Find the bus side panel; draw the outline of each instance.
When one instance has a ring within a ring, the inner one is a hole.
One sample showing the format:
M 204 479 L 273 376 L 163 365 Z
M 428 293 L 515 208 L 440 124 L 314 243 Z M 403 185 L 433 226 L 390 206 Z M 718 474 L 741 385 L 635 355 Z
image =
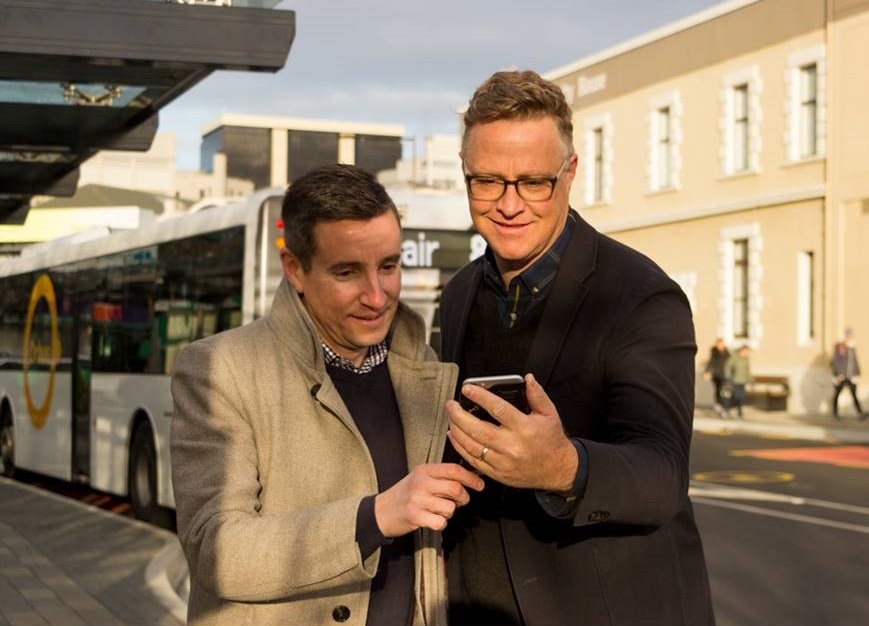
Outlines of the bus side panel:
M 8 390 L 12 408 L 15 443 L 15 464 L 19 468 L 66 480 L 71 480 L 71 376 L 69 372 L 51 372 L 30 370 L 28 374 L 28 385 L 34 416 L 29 413 L 22 372 L 2 372 L 3 382 L 2 386 Z M 52 377 L 54 388 L 51 397 L 47 397 Z
M 131 428 L 134 416 L 140 411 L 148 415 L 155 434 L 157 461 L 158 502 L 163 506 L 175 507 L 171 489 L 171 469 L 169 451 L 169 432 L 171 424 L 172 404 L 169 376 L 134 374 L 106 374 L 93 374 L 91 381 L 92 423 L 91 485 L 97 489 L 125 496 L 128 490 L 129 447 L 132 435 Z

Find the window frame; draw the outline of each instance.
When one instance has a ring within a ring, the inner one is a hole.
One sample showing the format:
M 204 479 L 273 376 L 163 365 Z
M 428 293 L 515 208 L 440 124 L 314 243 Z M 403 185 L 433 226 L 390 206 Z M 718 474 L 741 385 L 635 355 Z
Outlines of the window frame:
M 790 55 L 785 73 L 786 111 L 785 149 L 788 162 L 797 163 L 826 157 L 827 129 L 827 69 L 825 45 L 820 44 L 796 52 Z M 813 136 L 809 139 L 805 133 L 807 107 L 809 103 L 803 93 L 805 74 L 811 67 L 814 71 L 814 92 L 811 101 L 814 105 L 812 120 L 813 124 Z M 813 144 L 814 150 L 807 149 L 807 143 Z
M 761 253 L 763 246 L 760 225 L 756 222 L 731 225 L 720 230 L 718 249 L 718 309 L 720 324 L 718 335 L 732 342 L 748 345 L 753 349 L 757 349 L 763 335 L 762 310 L 764 306 L 763 291 L 763 269 L 761 265 Z M 738 259 L 736 252 L 738 242 L 744 242 L 745 258 Z M 737 328 L 736 307 L 742 307 L 740 313 L 744 322 L 744 328 Z M 742 272 L 742 292 L 738 294 L 735 276 L 737 272 Z
M 720 126 L 722 130 L 721 145 L 721 167 L 723 176 L 728 177 L 760 172 L 760 155 L 762 148 L 762 140 L 760 129 L 762 114 L 760 98 L 763 87 L 757 65 L 752 67 L 730 73 L 723 77 L 721 96 L 722 101 Z M 744 95 L 741 111 L 739 97 L 740 93 Z M 736 141 L 741 138 L 741 143 Z
M 647 167 L 648 191 L 652 193 L 680 188 L 682 163 L 681 155 L 682 133 L 682 102 L 678 90 L 650 98 L 648 114 L 648 158 Z M 661 113 L 666 110 L 668 114 L 666 133 L 662 133 Z
M 612 116 L 608 113 L 585 120 L 585 152 L 587 158 L 583 160 L 585 189 L 584 193 L 585 205 L 590 206 L 612 204 L 613 171 L 612 171 L 614 154 L 613 145 L 613 129 Z

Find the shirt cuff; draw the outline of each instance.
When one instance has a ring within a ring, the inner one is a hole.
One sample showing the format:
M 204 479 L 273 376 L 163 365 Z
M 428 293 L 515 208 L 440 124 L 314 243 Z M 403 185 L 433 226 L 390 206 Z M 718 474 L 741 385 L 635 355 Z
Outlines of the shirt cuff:
M 357 513 L 356 520 L 356 529 L 355 538 L 359 548 L 362 560 L 366 559 L 378 549 L 383 546 L 392 543 L 392 539 L 384 536 L 381 532 L 377 524 L 374 509 L 374 494 L 363 498 L 360 503 Z
M 578 439 L 570 439 L 577 451 L 579 461 L 576 474 L 571 491 L 567 496 L 538 490 L 535 495 L 539 504 L 548 515 L 557 519 L 569 519 L 574 516 L 585 491 L 588 479 L 588 456 L 586 446 Z

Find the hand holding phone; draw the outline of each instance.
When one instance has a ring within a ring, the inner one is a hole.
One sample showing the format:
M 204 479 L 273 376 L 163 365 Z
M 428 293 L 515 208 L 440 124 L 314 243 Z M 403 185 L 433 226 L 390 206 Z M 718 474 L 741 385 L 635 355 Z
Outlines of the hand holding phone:
M 519 375 L 502 375 L 498 376 L 488 376 L 467 378 L 462 382 L 463 386 L 469 384 L 478 385 L 499 396 L 524 413 L 529 412 L 525 391 L 525 385 L 523 377 Z M 481 407 L 464 396 L 460 394 L 460 404 L 465 410 L 479 418 L 490 422 L 499 426 L 499 422 Z

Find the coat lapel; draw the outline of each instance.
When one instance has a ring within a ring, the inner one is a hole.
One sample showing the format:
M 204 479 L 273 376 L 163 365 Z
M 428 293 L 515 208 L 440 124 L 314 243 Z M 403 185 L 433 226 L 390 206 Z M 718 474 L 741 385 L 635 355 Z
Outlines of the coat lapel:
M 403 426 L 408 468 L 427 462 L 439 462 L 442 455 L 447 426 L 443 406 L 444 402 L 451 397 L 457 369 L 454 365 L 431 362 L 414 364 L 407 359 L 396 355 L 390 355 L 388 362 L 389 369 Z
M 482 264 L 481 260 L 474 261 L 468 272 L 461 272 L 454 277 L 450 286 L 455 292 L 452 299 L 459 304 L 446 308 L 441 307 L 441 330 L 442 344 L 440 354 L 443 361 L 456 362 L 462 351 L 462 344 L 465 333 L 467 320 L 474 300 L 474 296 L 482 279 Z
M 530 350 L 526 370 L 533 373 L 542 386 L 546 385 L 565 342 L 566 336 L 588 293 L 588 288 L 584 282 L 594 270 L 597 251 L 597 240 L 596 231 L 578 215 L 575 230 L 561 261 Z

